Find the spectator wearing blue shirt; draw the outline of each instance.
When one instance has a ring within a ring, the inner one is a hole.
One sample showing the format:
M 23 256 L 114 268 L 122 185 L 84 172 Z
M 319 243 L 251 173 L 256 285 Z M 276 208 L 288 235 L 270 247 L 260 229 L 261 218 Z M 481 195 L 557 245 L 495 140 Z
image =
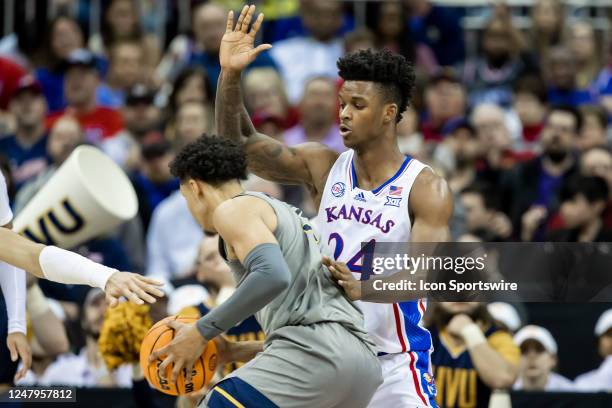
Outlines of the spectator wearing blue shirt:
M 593 96 L 589 89 L 579 89 L 576 85 L 576 79 L 577 69 L 575 60 L 571 51 L 567 48 L 562 46 L 551 48 L 549 56 L 550 82 L 548 93 L 548 103 L 555 105 L 568 105 L 573 107 L 577 107 L 582 105 L 595 103 Z
M 106 81 L 97 87 L 96 93 L 96 97 L 98 105 L 116 109 L 124 107 L 127 91 L 137 84 L 145 81 L 144 49 L 139 41 L 125 41 L 114 43 L 109 50 L 109 62 L 108 73 Z
M 46 169 L 49 162 L 46 151 L 47 139 L 44 120 L 47 112 L 47 107 L 40 84 L 31 76 L 27 75 L 20 79 L 19 84 L 10 103 L 9 108 L 16 119 L 16 134 L 0 139 L 0 154 L 9 158 L 14 182 L 17 190 L 26 182 Z
M 447 7 L 433 6 L 429 0 L 404 0 L 410 11 L 411 16 L 409 24 L 414 40 L 418 43 L 427 45 L 432 49 L 438 62 L 442 66 L 449 66 L 454 65 L 462 61 L 465 55 L 464 33 L 460 23 L 460 15 Z

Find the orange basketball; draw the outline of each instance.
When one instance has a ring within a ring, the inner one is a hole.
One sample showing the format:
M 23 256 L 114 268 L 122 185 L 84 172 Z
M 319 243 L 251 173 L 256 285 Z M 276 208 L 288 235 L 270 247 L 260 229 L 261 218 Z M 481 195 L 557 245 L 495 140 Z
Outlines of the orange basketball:
M 159 365 L 163 362 L 163 358 L 159 358 L 155 361 L 149 364 L 148 359 L 151 353 L 163 347 L 171 342 L 174 336 L 174 330 L 166 325 L 173 320 L 188 324 L 196 323 L 197 318 L 193 317 L 170 316 L 156 323 L 149 331 L 143 340 L 140 350 L 140 365 L 146 378 L 151 386 L 160 391 L 167 394 L 176 396 L 186 394 L 201 389 L 210 382 L 215 372 L 217 365 L 217 349 L 214 341 L 209 341 L 201 357 L 196 362 L 193 368 L 191 381 L 186 383 L 186 371 L 185 369 L 178 375 L 176 383 L 171 383 L 170 379 L 173 366 L 169 365 L 166 371 L 166 379 L 162 379 L 159 374 L 158 369 Z

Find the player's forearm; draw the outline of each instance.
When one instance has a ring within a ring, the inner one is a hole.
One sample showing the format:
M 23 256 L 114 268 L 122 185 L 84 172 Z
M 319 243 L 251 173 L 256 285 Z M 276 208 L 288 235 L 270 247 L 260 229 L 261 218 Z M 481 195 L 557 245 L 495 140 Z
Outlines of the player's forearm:
M 218 134 L 236 141 L 244 141 L 243 139 L 254 134 L 255 130 L 244 104 L 241 90 L 240 73 L 233 72 L 222 70 L 218 80 L 218 83 L 215 108 L 215 116 Z
M 0 260 L 44 279 L 45 277 L 38 261 L 39 257 L 44 245 L 38 244 L 31 241 L 10 230 L 4 228 L 0 228 Z
M 236 362 L 247 362 L 254 358 L 256 354 L 263 351 L 263 341 L 243 341 L 231 343 L 230 348 L 230 352 L 229 356 L 231 361 Z
M 24 271 L 4 262 L 0 262 L 0 284 L 5 300 L 8 318 L 8 333 L 20 332 L 26 334 L 26 294 L 25 273 Z

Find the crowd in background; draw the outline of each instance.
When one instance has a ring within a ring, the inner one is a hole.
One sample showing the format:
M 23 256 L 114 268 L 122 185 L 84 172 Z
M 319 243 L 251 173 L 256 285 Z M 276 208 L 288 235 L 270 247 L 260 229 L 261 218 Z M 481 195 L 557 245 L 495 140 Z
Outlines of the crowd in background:
M 422 160 L 446 178 L 453 193 L 455 208 L 450 229 L 454 241 L 525 241 L 612 242 L 612 52 L 610 31 L 595 29 L 588 18 L 573 18 L 560 0 L 536 0 L 529 9 L 530 29 L 517 29 L 510 9 L 499 4 L 484 11 L 488 19 L 478 34 L 477 53 L 468 53 L 460 12 L 422 0 L 368 2 L 364 24 L 357 21 L 352 2 L 313 0 L 263 1 L 266 18 L 259 41 L 272 43 L 274 48 L 260 55 L 243 76 L 243 95 L 254 124 L 259 131 L 291 145 L 319 141 L 340 152 L 345 150 L 338 128 L 338 79 L 336 60 L 346 53 L 367 48 L 387 48 L 413 61 L 417 75 L 417 90 L 396 131 L 402 152 Z M 205 237 L 191 216 L 168 167 L 178 149 L 206 133 L 213 133 L 215 94 L 220 69 L 218 53 L 229 7 L 241 7 L 236 1 L 192 2 L 189 30 L 162 38 L 150 29 L 157 13 L 148 1 L 116 0 L 101 1 L 100 32 L 90 33 L 91 25 L 80 1 L 52 0 L 41 44 L 33 42 L 26 29 L 0 39 L 0 166 L 8 181 L 16 216 L 79 144 L 98 146 L 123 168 L 133 183 L 139 202 L 138 216 L 112 233 L 86 243 L 75 250 L 109 266 L 161 278 L 167 282 L 168 314 L 206 302 L 212 308 L 225 288 L 233 285 L 210 237 Z M 130 386 L 132 373 L 130 367 L 108 374 L 99 358 L 96 343 L 106 306 L 100 293 L 82 288 L 31 280 L 28 293 L 51 308 L 68 329 L 68 337 L 35 347 L 35 363 L 29 381 L 45 384 L 66 382 L 81 386 Z M 504 306 L 489 308 L 491 315 L 517 333 L 515 340 L 521 351 L 521 367 L 515 389 L 612 390 L 612 316 L 609 311 L 586 337 L 598 339 L 600 356 L 611 381 L 598 387 L 592 379 L 572 381 L 552 372 L 559 359 L 556 341 L 546 328 L 531 326 L 520 328 L 526 321 Z M 245 188 L 262 191 L 299 207 L 312 217 L 317 211 L 303 188 L 277 185 L 252 176 Z

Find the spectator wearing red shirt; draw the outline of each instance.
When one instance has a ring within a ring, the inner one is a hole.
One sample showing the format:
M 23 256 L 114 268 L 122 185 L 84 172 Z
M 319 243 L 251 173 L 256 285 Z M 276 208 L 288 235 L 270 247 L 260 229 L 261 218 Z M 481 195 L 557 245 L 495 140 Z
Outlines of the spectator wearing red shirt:
M 68 107 L 64 110 L 49 117 L 47 123 L 48 129 L 60 117 L 66 114 L 74 115 L 84 130 L 86 142 L 98 144 L 104 140 L 114 137 L 117 133 L 123 129 L 123 120 L 121 114 L 116 110 L 110 108 L 98 106 L 96 100 L 96 90 L 100 81 L 100 76 L 97 70 L 95 56 L 86 50 L 80 49 L 71 53 L 66 63 L 64 87 L 64 91 Z
M 19 81 L 26 73 L 23 68 L 9 59 L 8 58 L 0 57 L 0 110 L 6 110 L 13 95 L 19 86 Z

